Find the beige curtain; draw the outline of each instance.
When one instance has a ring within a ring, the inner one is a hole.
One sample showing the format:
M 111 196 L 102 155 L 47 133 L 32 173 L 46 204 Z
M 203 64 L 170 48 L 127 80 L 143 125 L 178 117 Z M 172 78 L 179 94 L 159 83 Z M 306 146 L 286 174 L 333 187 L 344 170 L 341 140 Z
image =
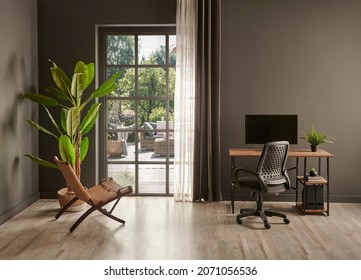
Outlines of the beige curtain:
M 193 166 L 194 150 L 195 97 L 196 57 L 196 38 L 197 0 L 177 0 L 176 33 L 176 46 L 177 50 L 176 73 L 175 98 L 175 119 L 174 126 L 175 136 L 174 175 L 174 201 L 182 201 L 191 202 L 193 195 L 193 178 L 194 164 Z

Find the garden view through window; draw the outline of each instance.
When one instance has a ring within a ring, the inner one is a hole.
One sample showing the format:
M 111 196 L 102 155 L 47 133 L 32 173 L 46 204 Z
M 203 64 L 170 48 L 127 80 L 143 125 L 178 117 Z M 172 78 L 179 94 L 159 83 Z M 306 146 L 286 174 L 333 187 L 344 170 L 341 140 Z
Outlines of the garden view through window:
M 132 185 L 136 195 L 169 195 L 173 193 L 174 119 L 175 66 L 176 58 L 176 38 L 174 28 L 149 28 L 139 29 L 122 29 L 108 30 L 102 34 L 100 42 L 104 44 L 100 57 L 104 60 L 101 64 L 104 79 L 109 79 L 115 72 L 121 72 L 120 77 L 116 83 L 116 89 L 103 100 L 104 120 L 100 130 L 105 148 L 105 172 L 107 177 L 112 177 L 123 185 Z

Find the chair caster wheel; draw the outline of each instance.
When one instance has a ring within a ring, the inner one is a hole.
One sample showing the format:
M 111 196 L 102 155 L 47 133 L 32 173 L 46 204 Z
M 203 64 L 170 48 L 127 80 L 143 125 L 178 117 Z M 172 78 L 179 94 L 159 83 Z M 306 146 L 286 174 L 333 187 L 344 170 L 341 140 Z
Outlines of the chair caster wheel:
M 291 223 L 289 222 L 291 221 L 287 218 L 284 218 L 284 222 L 287 224 Z
M 264 225 L 266 229 L 270 229 L 271 227 L 272 226 L 268 223 L 264 223 Z
M 237 215 L 237 219 L 236 219 L 238 224 L 242 224 L 243 223 L 241 217 L 240 219 Z

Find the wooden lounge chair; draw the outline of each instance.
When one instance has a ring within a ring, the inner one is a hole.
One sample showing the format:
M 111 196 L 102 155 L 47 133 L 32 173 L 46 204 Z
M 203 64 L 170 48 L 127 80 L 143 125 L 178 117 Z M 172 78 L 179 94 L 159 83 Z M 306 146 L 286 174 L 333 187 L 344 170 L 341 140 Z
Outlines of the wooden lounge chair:
M 106 216 L 123 224 L 125 223 L 125 221 L 112 215 L 114 209 L 118 203 L 121 197 L 132 193 L 132 186 L 122 187 L 119 185 L 111 178 L 104 179 L 97 185 L 88 189 L 83 186 L 79 180 L 70 164 L 60 160 L 55 155 L 54 159 L 57 165 L 64 177 L 68 186 L 74 191 L 75 197 L 62 208 L 60 210 L 55 217 L 57 220 L 76 200 L 81 200 L 90 205 L 90 208 L 74 223 L 70 229 L 72 233 L 78 225 L 89 215 L 96 210 L 98 210 Z M 116 201 L 110 211 L 103 208 L 106 205 L 112 201 Z

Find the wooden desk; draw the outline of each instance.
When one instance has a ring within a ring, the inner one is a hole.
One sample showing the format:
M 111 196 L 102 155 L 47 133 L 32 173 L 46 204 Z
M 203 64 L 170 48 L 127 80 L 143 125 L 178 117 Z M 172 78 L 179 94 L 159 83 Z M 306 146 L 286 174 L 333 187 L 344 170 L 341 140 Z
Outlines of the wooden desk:
M 319 176 L 321 171 L 321 159 L 326 158 L 327 162 L 326 177 L 326 181 L 327 193 L 326 192 L 327 200 L 327 210 L 325 211 L 329 217 L 329 160 L 333 155 L 324 150 L 320 149 L 316 152 L 312 152 L 308 149 L 290 149 L 288 155 L 289 158 L 296 158 L 296 166 L 287 170 L 289 171 L 296 170 L 296 176 L 299 172 L 299 158 L 303 158 L 304 160 L 303 176 L 306 177 L 307 167 L 307 158 L 318 158 L 318 164 Z M 235 184 L 234 171 L 236 167 L 235 164 L 237 157 L 260 157 L 262 150 L 258 149 L 249 149 L 229 148 L 229 154 L 231 158 L 231 201 L 232 215 L 234 212 L 234 194 Z M 298 203 L 298 188 L 299 180 L 296 179 L 296 186 L 291 188 L 296 190 L 296 206 Z

